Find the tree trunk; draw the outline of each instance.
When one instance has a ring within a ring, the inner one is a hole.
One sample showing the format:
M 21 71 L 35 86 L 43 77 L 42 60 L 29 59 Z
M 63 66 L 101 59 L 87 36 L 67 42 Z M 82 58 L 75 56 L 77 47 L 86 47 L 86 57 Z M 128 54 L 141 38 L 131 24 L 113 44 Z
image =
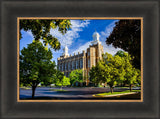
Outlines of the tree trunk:
M 32 86 L 32 98 L 34 98 L 36 86 Z
M 130 84 L 130 92 L 132 92 L 132 84 Z
M 96 82 L 95 85 L 96 88 L 98 86 Z
M 113 93 L 113 87 L 110 87 L 111 93 Z
M 81 81 L 80 84 L 81 88 L 83 86 Z

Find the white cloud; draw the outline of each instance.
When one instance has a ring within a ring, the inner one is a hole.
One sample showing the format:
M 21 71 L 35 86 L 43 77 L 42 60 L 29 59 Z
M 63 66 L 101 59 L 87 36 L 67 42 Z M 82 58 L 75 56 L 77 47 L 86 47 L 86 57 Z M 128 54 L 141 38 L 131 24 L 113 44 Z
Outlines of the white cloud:
M 117 48 L 115 48 L 111 45 L 108 46 L 105 41 L 106 41 L 106 38 L 109 37 L 109 36 L 113 30 L 114 26 L 115 26 L 115 22 L 119 21 L 117 20 L 114 21 L 110 24 L 106 26 L 105 31 L 101 31 L 100 34 L 100 40 L 102 43 L 103 49 L 105 54 L 105 52 L 107 52 L 113 55 L 118 51 L 123 49 Z
M 114 48 L 112 45 L 108 46 L 107 47 L 106 43 L 104 48 L 104 44 L 102 44 L 103 46 L 104 53 L 107 52 L 113 55 L 116 54 L 117 50 L 118 51 L 123 49 L 118 48 Z
M 71 20 L 71 22 L 72 26 L 70 27 L 72 27 L 70 31 L 69 29 L 66 34 L 62 35 L 58 30 L 59 29 L 51 29 L 50 33 L 57 38 L 58 38 L 58 39 L 60 42 L 62 47 L 64 47 L 66 45 L 69 47 L 73 42 L 73 40 L 80 37 L 79 34 L 80 31 L 83 31 L 83 28 L 88 26 L 89 23 L 90 25 L 90 20 L 83 20 L 85 21 L 81 20 Z
M 76 55 L 79 51 L 81 54 L 84 49 L 86 53 L 86 49 L 90 46 L 88 45 L 91 45 L 91 42 L 88 42 L 86 43 L 78 48 L 78 49 L 72 52 L 72 53 L 76 53 Z
M 33 34 L 32 34 L 31 30 L 25 32 L 27 33 L 27 34 L 33 38 Z
M 22 39 L 26 38 L 27 37 L 31 37 L 33 40 L 33 35 L 31 31 L 31 30 L 26 31 L 22 30 L 21 31 L 22 35 Z
M 61 49 L 58 51 L 56 51 L 52 50 L 53 54 L 53 57 L 56 57 L 56 55 L 61 54 L 63 53 L 63 49 L 65 46 L 66 44 L 68 47 L 71 46 L 74 41 L 74 39 L 76 39 L 80 37 L 79 34 L 80 31 L 83 31 L 83 28 L 88 26 L 90 24 L 90 20 L 84 20 L 86 21 L 80 20 L 71 20 L 71 25 L 72 23 L 71 30 L 68 30 L 66 34 L 62 35 L 58 30 L 59 29 L 51 29 L 50 33 L 57 38 L 58 38 L 59 42 L 60 40 L 61 45 Z
M 105 31 L 101 31 L 100 33 L 101 39 L 101 41 L 105 41 L 106 39 L 111 33 L 112 32 L 115 25 L 115 22 L 119 21 L 117 20 L 114 21 L 108 25 L 106 26 Z
M 116 20 L 111 23 L 112 24 L 107 25 L 104 31 L 100 31 L 99 34 L 100 32 L 100 40 L 103 47 L 104 53 L 107 52 L 113 55 L 118 51 L 123 49 L 118 48 L 115 48 L 111 45 L 108 46 L 105 41 L 106 41 L 106 39 L 110 34 L 112 32 L 115 25 L 115 21 L 116 22 L 118 21 Z M 70 53 L 76 53 L 80 52 L 80 54 L 83 50 L 87 51 L 86 50 L 89 46 L 90 44 L 91 46 L 91 42 L 90 41 L 81 46 L 76 50 Z

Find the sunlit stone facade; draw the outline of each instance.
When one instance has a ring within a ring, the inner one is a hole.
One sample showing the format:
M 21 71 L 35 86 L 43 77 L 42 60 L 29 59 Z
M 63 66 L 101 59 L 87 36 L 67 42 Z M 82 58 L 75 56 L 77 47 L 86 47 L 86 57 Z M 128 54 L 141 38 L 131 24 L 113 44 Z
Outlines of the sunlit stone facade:
M 57 59 L 58 69 L 62 72 L 64 72 L 64 75 L 68 77 L 71 72 L 72 71 L 78 69 L 82 69 L 83 71 L 84 83 L 85 81 L 87 85 L 89 81 L 89 72 L 93 65 L 94 67 L 101 58 L 102 60 L 103 46 L 101 44 L 100 40 L 99 42 L 99 37 L 100 37 L 98 33 L 96 32 L 94 32 L 93 37 L 92 45 L 90 45 L 87 49 L 82 51 L 82 53 L 74 54 L 73 56 L 68 54 L 68 50 L 67 45 L 64 49 L 64 53 Z

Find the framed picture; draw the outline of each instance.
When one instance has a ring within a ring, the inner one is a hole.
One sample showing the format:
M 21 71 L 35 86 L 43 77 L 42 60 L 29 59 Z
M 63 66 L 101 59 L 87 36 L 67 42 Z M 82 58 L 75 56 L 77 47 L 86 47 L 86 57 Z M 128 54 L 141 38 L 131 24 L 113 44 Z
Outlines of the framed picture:
M 17 100 L 21 102 L 49 102 L 82 102 L 100 102 L 104 101 L 123 102 L 143 102 L 143 71 L 143 47 L 143 24 L 143 18 L 135 17 L 112 18 L 102 17 L 63 17 L 43 17 L 35 18 L 37 17 L 25 18 L 17 18 L 17 29 L 19 30 L 17 36 L 18 50 L 17 71 L 18 78 L 17 83 Z M 44 35 L 36 37 L 39 33 Z M 45 53 L 50 53 L 50 55 L 45 56 Z M 98 30 L 99 31 L 94 31 L 93 27 Z M 47 27 L 50 33 L 47 33 Z M 121 45 L 122 41 L 125 45 Z M 114 47 L 108 43 L 115 45 Z M 121 48 L 114 48 L 118 46 Z M 93 40 L 87 40 L 93 38 Z
M 158 17 L 159 13 L 159 1 L 84 1 L 79 2 L 77 1 L 17 1 L 13 2 L 9 1 L 1 1 L 2 5 L 1 24 L 1 81 L 1 118 L 78 118 L 159 118 L 159 65 L 159 42 L 159 25 L 159 21 Z

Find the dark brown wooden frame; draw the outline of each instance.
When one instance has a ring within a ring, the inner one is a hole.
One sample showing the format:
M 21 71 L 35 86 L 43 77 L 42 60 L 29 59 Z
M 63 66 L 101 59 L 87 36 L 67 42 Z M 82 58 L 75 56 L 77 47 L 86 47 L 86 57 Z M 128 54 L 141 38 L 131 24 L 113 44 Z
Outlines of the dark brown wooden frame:
M 1 76 L 0 103 L 1 107 L 0 114 L 0 118 L 20 118 L 18 119 L 27 118 L 69 118 L 155 118 L 159 119 L 159 51 L 159 0 L 150 1 L 152 0 L 136 0 L 132 1 L 120 0 L 116 0 L 112 1 L 108 0 L 92 0 L 94 1 L 86 0 L 79 1 L 75 0 L 69 0 L 67 1 L 63 0 L 59 1 L 55 0 L 54 1 L 50 0 L 44 1 L 40 0 L 38 1 L 30 0 L 26 1 L 20 0 L 1 0 L 1 30 L 0 34 L 1 38 L 1 59 L 0 57 L 1 65 Z M 143 83 L 144 87 L 143 90 L 144 94 L 143 98 L 143 102 L 17 102 L 17 41 L 17 17 L 51 17 L 56 17 L 143 17 L 143 39 L 144 37 L 143 46 Z

